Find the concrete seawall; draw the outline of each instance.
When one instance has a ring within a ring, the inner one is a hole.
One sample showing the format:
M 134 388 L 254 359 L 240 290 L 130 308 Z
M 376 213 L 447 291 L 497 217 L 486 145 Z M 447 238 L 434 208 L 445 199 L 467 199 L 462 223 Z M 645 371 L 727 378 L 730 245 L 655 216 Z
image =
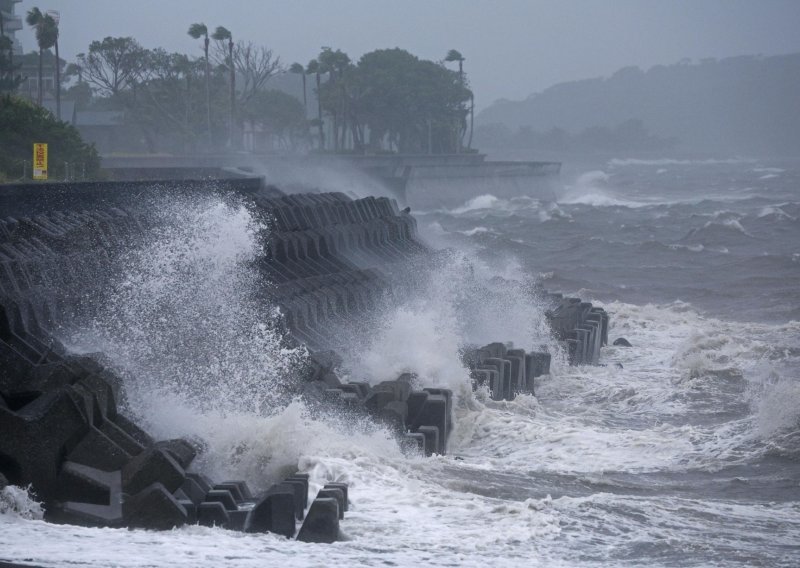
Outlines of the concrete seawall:
M 47 520 L 101 526 L 121 526 L 166 529 L 188 523 L 215 524 L 251 532 L 269 531 L 307 541 L 335 541 L 348 501 L 348 488 L 334 480 L 315 496 L 309 494 L 308 477 L 299 473 L 274 482 L 267 491 L 256 496 L 239 480 L 209 480 L 192 469 L 193 460 L 202 447 L 188 440 L 156 441 L 125 414 L 123 381 L 94 357 L 71 353 L 53 332 L 71 311 L 75 297 L 67 292 L 79 288 L 83 299 L 102 292 L 115 249 L 149 231 L 144 214 L 154 195 L 216 194 L 244 199 L 269 220 L 269 235 L 256 265 L 270 284 L 263 296 L 280 305 L 291 340 L 310 349 L 307 364 L 297 372 L 302 378 L 302 394 L 325 405 L 367 415 L 393 429 L 406 452 L 444 454 L 453 424 L 453 394 L 447 389 L 423 387 L 417 377 L 407 374 L 376 384 L 343 381 L 339 376 L 341 337 L 337 332 L 347 322 L 366 317 L 384 303 L 399 301 L 414 284 L 414 269 L 437 255 L 417 237 L 415 219 L 387 197 L 352 199 L 342 193 L 308 193 L 287 195 L 255 178 L 210 181 L 110 182 L 0 186 L 0 432 L 0 474 L 15 486 L 31 484 L 45 506 Z M 527 353 L 498 342 L 466 352 L 463 359 L 476 387 L 487 385 L 498 400 L 533 391 L 533 378 L 549 372 L 549 353 Z M 603 311 L 579 300 L 542 292 L 551 326 L 575 364 L 595 364 L 607 339 L 608 318 Z

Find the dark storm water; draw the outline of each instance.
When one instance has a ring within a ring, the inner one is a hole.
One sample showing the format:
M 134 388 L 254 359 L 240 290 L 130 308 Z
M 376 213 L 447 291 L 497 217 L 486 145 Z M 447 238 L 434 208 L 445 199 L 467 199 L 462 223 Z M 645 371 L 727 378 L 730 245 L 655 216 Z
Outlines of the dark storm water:
M 476 293 L 459 262 L 444 267 L 421 296 L 382 317 L 388 327 L 354 348 L 362 357 L 353 368 L 354 378 L 378 382 L 409 369 L 430 384 L 452 388 L 459 396 L 447 457 L 404 457 L 391 435 L 308 415 L 298 400 L 286 408 L 254 409 L 255 394 L 273 389 L 268 369 L 291 369 L 294 360 L 262 323 L 273 316 L 268 307 L 252 305 L 250 291 L 260 286 L 247 261 L 260 253 L 255 221 L 246 209 L 210 200 L 167 206 L 161 239 L 132 251 L 121 270 L 122 292 L 92 327 L 74 329 L 76 346 L 104 353 L 139 382 L 128 384 L 131 405 L 157 437 L 197 436 L 208 448 L 196 467 L 214 478 L 245 479 L 256 488 L 277 471 L 308 471 L 316 487 L 333 480 L 349 482 L 352 506 L 342 524 L 343 540 L 329 547 L 197 526 L 162 532 L 80 528 L 0 514 L 0 559 L 41 565 L 138 566 L 561 566 L 800 566 L 800 162 L 745 160 L 700 161 L 663 159 L 654 161 L 614 160 L 565 164 L 558 203 L 525 197 L 498 199 L 489 192 L 448 210 L 416 212 L 421 232 L 435 245 L 463 249 L 475 272 L 500 300 Z M 541 327 L 543 309 L 490 277 L 523 280 L 535 277 L 547 288 L 598 302 L 611 314 L 611 339 L 626 336 L 633 348 L 604 347 L 600 367 L 568 367 L 556 353 L 552 374 L 537 381 L 535 398 L 524 394 L 512 402 L 494 402 L 472 393 L 457 351 L 465 343 L 513 339 L 526 350 L 554 342 Z M 164 348 L 179 340 L 219 357 L 206 369 L 193 357 Z M 216 387 L 185 393 L 171 385 L 210 382 Z
M 543 381 L 537 392 L 536 424 L 547 433 L 534 436 L 546 451 L 524 451 L 499 437 L 465 450 L 466 460 L 489 454 L 497 457 L 497 468 L 472 480 L 487 495 L 512 500 L 550 496 L 561 513 L 558 558 L 577 565 L 711 565 L 800 566 L 800 324 L 800 162 L 761 160 L 617 160 L 591 164 L 566 164 L 562 177 L 565 187 L 556 205 L 527 198 L 498 199 L 485 195 L 455 209 L 426 212 L 421 218 L 424 232 L 448 245 L 469 247 L 499 270 L 513 258 L 523 273 L 537 275 L 545 288 L 604 303 L 613 320 L 612 338 L 626 335 L 634 349 L 608 348 L 604 354 L 606 366 Z

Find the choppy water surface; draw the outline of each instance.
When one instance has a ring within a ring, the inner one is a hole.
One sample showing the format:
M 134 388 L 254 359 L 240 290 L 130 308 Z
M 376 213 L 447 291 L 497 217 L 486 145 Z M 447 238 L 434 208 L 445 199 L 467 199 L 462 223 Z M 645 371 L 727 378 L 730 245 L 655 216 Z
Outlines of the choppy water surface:
M 301 353 L 284 350 L 269 323 L 271 310 L 250 305 L 248 261 L 258 244 L 258 229 L 245 210 L 213 203 L 194 205 L 198 231 L 175 228 L 127 257 L 118 288 L 96 320 L 72 331 L 77 346 L 101 348 L 140 381 L 131 385 L 131 405 L 159 436 L 194 435 L 204 439 L 210 450 L 197 466 L 216 476 L 243 477 L 258 486 L 284 469 L 302 468 L 318 483 L 334 478 L 351 484 L 352 509 L 343 524 L 346 539 L 329 547 L 191 526 L 165 533 L 56 526 L 36 521 L 36 509 L 17 494 L 23 512 L 0 514 L 0 558 L 46 565 L 140 566 L 201 565 L 259 566 L 273 562 L 287 565 L 644 566 L 800 566 L 800 168 L 799 163 L 739 160 L 617 160 L 584 166 L 568 165 L 559 203 L 484 195 L 447 210 L 417 212 L 423 234 L 435 244 L 462 250 L 432 279 L 425 293 L 389 313 L 372 345 L 360 346 L 347 356 L 353 375 L 378 381 L 406 368 L 458 392 L 459 402 L 450 456 L 406 459 L 386 432 L 315 414 L 313 419 L 300 401 L 279 405 L 264 388 L 245 404 L 234 403 L 245 390 L 286 380 Z M 510 339 L 522 347 L 554 346 L 541 326 L 542 309 L 512 287 L 495 283 L 497 296 L 491 301 L 469 283 L 475 278 L 489 283 L 496 274 L 510 280 L 538 279 L 548 289 L 573 293 L 603 305 L 612 317 L 611 339 L 626 336 L 634 348 L 607 347 L 600 367 L 568 368 L 557 356 L 551 376 L 541 378 L 536 395 L 501 404 L 468 394 L 466 373 L 458 362 L 458 347 L 465 342 Z M 180 343 L 192 321 L 198 345 L 226 345 L 225 356 L 201 359 L 187 371 L 160 339 Z M 197 392 L 221 373 L 211 397 Z M 204 325 L 235 307 L 218 325 Z M 164 373 L 153 368 L 153 358 L 164 361 Z M 154 316 L 167 310 L 169 321 Z

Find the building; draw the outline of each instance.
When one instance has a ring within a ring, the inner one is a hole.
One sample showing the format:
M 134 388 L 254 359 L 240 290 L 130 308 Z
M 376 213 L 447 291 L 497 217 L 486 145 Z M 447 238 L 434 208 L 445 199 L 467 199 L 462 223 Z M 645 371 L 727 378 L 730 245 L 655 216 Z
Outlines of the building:
M 21 3 L 21 0 L 0 0 L 0 18 L 2 21 L 2 33 L 13 41 L 14 55 L 22 55 L 22 47 L 20 42 L 16 37 L 15 33 L 23 29 L 23 25 L 22 16 L 15 14 L 15 4 Z
M 19 57 L 16 61 L 22 64 L 18 72 L 24 80 L 18 89 L 18 94 L 36 102 L 38 98 L 38 75 L 39 55 L 37 51 L 32 51 Z M 42 62 L 42 73 L 43 101 L 49 99 L 55 99 L 56 91 L 55 61 L 56 59 L 52 50 L 48 49 L 43 51 Z M 63 78 L 66 64 L 65 60 L 61 59 L 60 62 L 62 79 Z

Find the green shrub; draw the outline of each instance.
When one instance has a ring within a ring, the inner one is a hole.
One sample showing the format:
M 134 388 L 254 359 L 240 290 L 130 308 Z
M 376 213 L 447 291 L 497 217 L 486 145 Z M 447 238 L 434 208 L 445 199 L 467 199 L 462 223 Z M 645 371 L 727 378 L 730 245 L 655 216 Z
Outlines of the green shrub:
M 27 161 L 26 177 L 31 177 L 33 144 L 37 142 L 48 143 L 49 171 L 62 166 L 65 161 L 77 165 L 81 172 L 85 168 L 86 179 L 97 178 L 100 167 L 100 160 L 94 145 L 84 142 L 76 128 L 65 122 L 58 121 L 50 112 L 22 98 L 11 95 L 0 95 L 0 179 L 15 180 L 21 178 L 25 161 Z

